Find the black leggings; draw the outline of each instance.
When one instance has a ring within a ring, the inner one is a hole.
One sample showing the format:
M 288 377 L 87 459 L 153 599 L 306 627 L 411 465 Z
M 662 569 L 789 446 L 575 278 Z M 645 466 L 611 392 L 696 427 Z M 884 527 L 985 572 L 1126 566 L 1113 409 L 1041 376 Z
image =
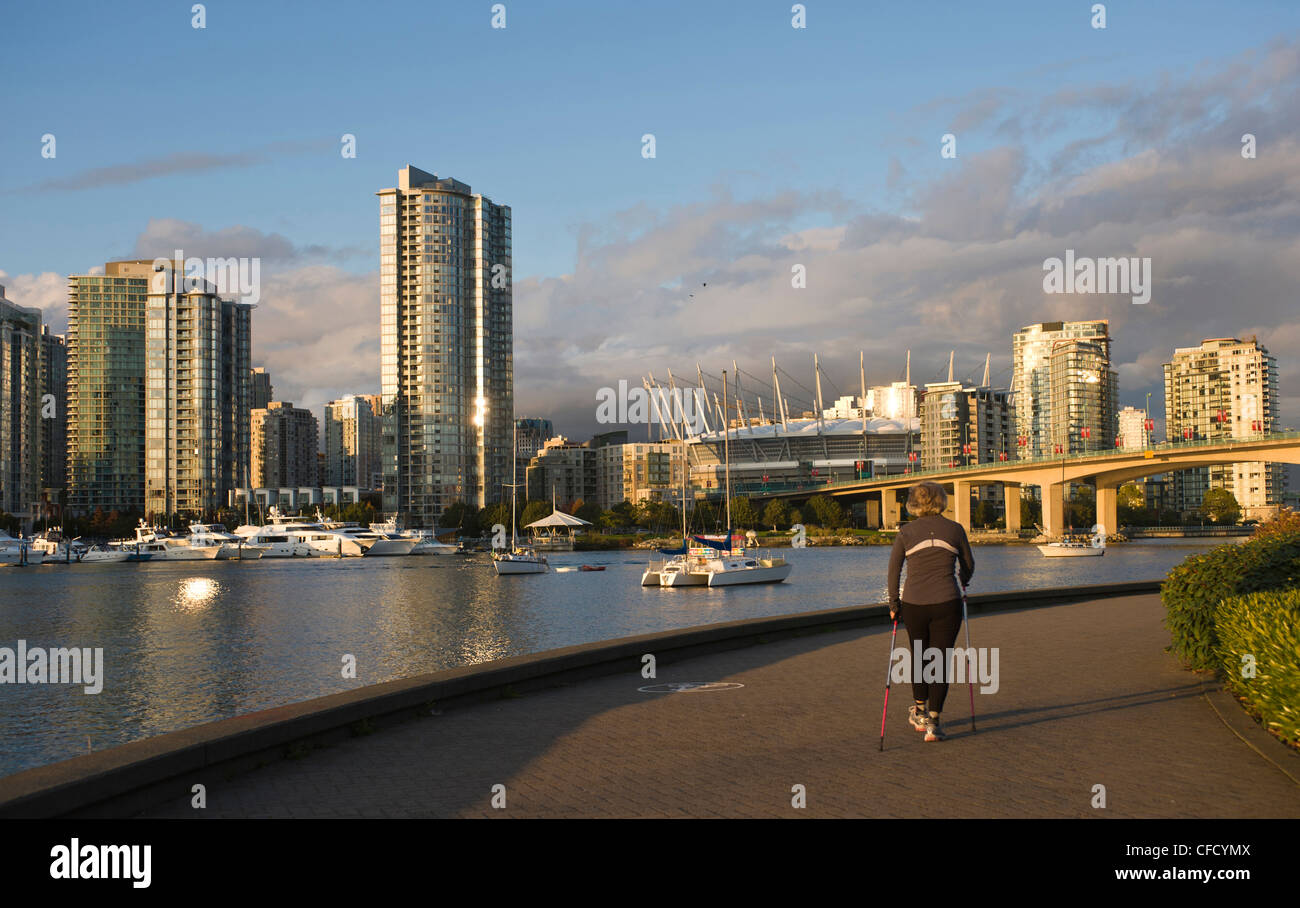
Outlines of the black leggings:
M 954 645 L 962 623 L 961 599 L 955 599 L 944 603 L 920 605 L 901 602 L 900 613 L 908 632 L 910 643 L 914 654 L 916 642 L 920 641 L 923 653 L 931 647 L 938 648 L 944 655 L 943 683 L 929 684 L 916 680 L 912 683 L 914 700 L 928 703 L 928 710 L 941 713 L 948 692 L 947 673 L 949 667 L 948 650 Z M 919 671 L 920 666 L 913 665 L 913 672 Z M 919 678 L 920 674 L 914 674 L 914 679 Z

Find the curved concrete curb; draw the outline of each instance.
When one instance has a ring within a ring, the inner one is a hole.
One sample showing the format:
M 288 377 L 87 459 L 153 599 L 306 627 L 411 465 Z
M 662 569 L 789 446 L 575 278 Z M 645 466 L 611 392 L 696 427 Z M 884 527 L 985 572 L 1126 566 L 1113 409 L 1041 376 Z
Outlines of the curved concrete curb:
M 619 672 L 640 674 L 643 654 L 652 653 L 660 664 L 793 636 L 888 623 L 887 606 L 873 604 L 706 625 L 574 646 L 388 682 L 195 726 L 0 778 L 0 817 L 126 816 L 163 801 L 187 796 L 196 783 L 209 784 L 275 760 L 299 756 L 316 746 L 371 732 L 380 726 L 429 714 L 433 707 L 487 700 Z M 1159 592 L 1159 580 L 974 595 L 967 599 L 972 613 L 1020 609 L 1108 597 Z
M 1218 679 L 1202 676 L 1200 680 L 1202 695 L 1226 727 L 1244 743 L 1300 787 L 1300 753 L 1272 735 L 1255 720 Z

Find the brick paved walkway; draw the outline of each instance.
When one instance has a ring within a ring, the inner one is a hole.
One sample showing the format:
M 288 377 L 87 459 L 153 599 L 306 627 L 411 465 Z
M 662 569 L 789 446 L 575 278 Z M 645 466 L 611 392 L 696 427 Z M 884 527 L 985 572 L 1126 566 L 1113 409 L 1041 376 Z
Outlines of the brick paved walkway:
M 156 816 L 395 817 L 791 817 L 1300 817 L 1300 787 L 1229 731 L 1200 693 L 1199 681 L 1162 651 L 1168 640 L 1158 596 L 1134 596 L 975 617 L 971 626 L 973 646 L 1000 646 L 1001 690 L 976 697 L 979 734 L 970 735 L 968 694 L 954 686 L 945 711 L 950 739 L 929 745 L 905 723 L 910 690 L 894 686 L 885 753 L 877 752 L 888 627 L 813 635 L 695 659 L 662 668 L 656 681 L 731 681 L 744 688 L 715 692 L 643 694 L 641 676 L 611 676 L 511 699 L 453 709 L 260 769 L 209 789 L 207 810 L 192 810 L 187 799 L 154 810 Z M 491 808 L 492 786 L 506 785 L 506 809 Z M 1093 785 L 1106 787 L 1107 809 L 1092 809 Z M 791 806 L 795 784 L 806 786 L 806 809 Z

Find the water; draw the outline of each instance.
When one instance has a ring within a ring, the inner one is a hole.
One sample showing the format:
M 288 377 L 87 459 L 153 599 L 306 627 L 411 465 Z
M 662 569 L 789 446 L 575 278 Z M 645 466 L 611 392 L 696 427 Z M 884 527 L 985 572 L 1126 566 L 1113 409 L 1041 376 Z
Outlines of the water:
M 553 554 L 552 566 L 606 565 L 605 572 L 556 571 L 548 575 L 496 577 L 487 558 L 435 557 L 189 562 L 0 568 L 0 646 L 103 647 L 105 667 L 102 693 L 87 696 L 77 685 L 0 685 L 0 775 L 209 721 L 398 678 L 565 646 L 709 623 L 877 602 L 884 599 L 889 547 L 810 548 L 786 553 L 795 566 L 791 579 L 782 584 L 719 589 L 643 589 L 639 584 L 647 555 L 643 552 Z M 1221 540 L 1155 540 L 1110 547 L 1104 558 L 1044 558 L 1029 546 L 977 546 L 973 593 L 1161 578 L 1188 554 L 1208 550 Z M 342 678 L 343 654 L 356 656 L 357 679 Z

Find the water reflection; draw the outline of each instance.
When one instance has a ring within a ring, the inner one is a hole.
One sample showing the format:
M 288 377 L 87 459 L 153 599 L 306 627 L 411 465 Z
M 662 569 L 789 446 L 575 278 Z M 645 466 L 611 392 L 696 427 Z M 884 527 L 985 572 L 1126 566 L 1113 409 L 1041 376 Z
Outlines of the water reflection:
M 0 775 L 51 762 L 84 750 L 88 734 L 97 749 L 180 728 L 371 684 L 505 657 L 674 628 L 882 601 L 889 547 L 792 551 L 795 570 L 789 582 L 761 587 L 667 590 L 639 586 L 646 559 L 642 553 L 555 554 L 556 567 L 600 563 L 606 572 L 565 571 L 527 577 L 497 578 L 488 559 L 343 559 L 150 563 L 89 571 L 54 565 L 0 575 L 0 640 L 41 639 L 51 645 L 89 641 L 105 649 L 107 680 L 103 693 L 90 698 L 54 688 L 8 691 L 0 717 Z M 973 593 L 1159 578 L 1182 559 L 1216 543 L 1172 541 L 1109 547 L 1105 559 L 1045 559 L 1030 547 L 978 546 Z M 356 654 L 359 676 L 353 681 L 340 677 L 342 653 Z
M 181 581 L 177 592 L 171 601 L 180 609 L 186 611 L 193 611 L 201 609 L 216 599 L 222 590 L 219 582 L 209 577 L 191 577 Z

